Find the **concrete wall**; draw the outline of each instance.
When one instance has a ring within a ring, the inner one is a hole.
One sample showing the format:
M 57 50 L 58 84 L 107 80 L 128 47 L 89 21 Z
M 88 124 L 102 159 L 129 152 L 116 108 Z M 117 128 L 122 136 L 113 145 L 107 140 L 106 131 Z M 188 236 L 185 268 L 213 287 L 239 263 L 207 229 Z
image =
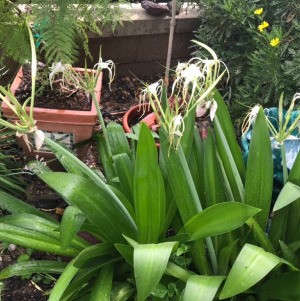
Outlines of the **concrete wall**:
M 101 38 L 90 33 L 90 49 L 95 61 L 88 64 L 91 66 L 97 62 L 100 44 L 102 47 L 102 55 L 104 60 L 112 59 L 117 65 L 117 75 L 127 75 L 131 72 L 137 76 L 164 72 L 164 68 L 166 61 L 170 23 L 170 16 L 156 16 L 150 15 L 142 8 L 140 4 L 123 5 L 124 17 L 123 26 L 118 26 L 113 33 L 110 28 L 103 28 Z M 181 9 L 180 13 L 176 17 L 176 23 L 172 57 L 172 66 L 176 65 L 178 61 L 183 61 L 189 58 L 193 50 L 191 41 L 194 37 L 194 32 L 198 27 L 200 21 L 199 17 L 200 13 L 198 8 L 192 6 Z M 13 76 L 18 66 L 9 61 L 6 65 L 9 69 L 9 73 L 5 77 L 1 78 L 1 84 L 6 84 Z M 79 59 L 79 66 L 84 64 L 85 59 L 82 53 Z
M 149 14 L 142 8 L 140 4 L 124 5 L 125 17 L 129 20 L 123 22 L 123 26 L 118 26 L 113 33 L 109 28 L 103 29 L 103 37 L 97 37 L 94 35 L 90 35 L 90 48 L 95 60 L 97 59 L 100 45 L 102 45 L 102 55 L 104 60 L 111 59 L 117 64 L 117 75 L 125 75 L 131 72 L 137 76 L 163 72 L 166 61 L 171 17 L 167 16 L 154 16 Z M 176 16 L 176 22 L 172 56 L 172 65 L 176 65 L 178 61 L 187 60 L 193 51 L 191 41 L 194 37 L 194 31 L 198 28 L 200 20 L 199 15 L 200 13 L 198 8 L 192 6 L 181 9 L 179 15 Z M 82 63 L 85 58 L 81 58 Z

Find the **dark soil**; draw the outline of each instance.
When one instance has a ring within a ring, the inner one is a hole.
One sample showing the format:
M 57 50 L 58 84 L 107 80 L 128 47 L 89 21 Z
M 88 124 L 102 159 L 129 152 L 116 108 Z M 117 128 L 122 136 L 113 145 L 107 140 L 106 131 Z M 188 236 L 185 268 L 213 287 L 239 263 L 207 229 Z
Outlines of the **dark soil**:
M 48 300 L 48 294 L 50 290 L 53 286 L 53 281 L 45 276 L 39 275 L 28 275 L 28 277 L 20 278 L 22 277 L 16 277 L 8 278 L 4 283 L 4 289 L 1 294 L 1 300 L 6 301 L 30 301 L 28 300 L 37 301 L 41 301 Z M 4 245 L 2 245 L 0 268 L 1 270 L 7 266 L 12 264 L 18 261 L 23 255 L 23 258 L 27 256 L 27 260 L 58 260 L 58 257 L 50 254 L 39 252 L 35 252 L 29 256 L 25 248 L 19 247 L 14 245 L 4 246 L 7 248 L 3 249 Z
M 139 103 L 139 96 L 141 91 L 144 87 L 144 83 L 148 83 L 150 84 L 155 82 L 161 78 L 160 75 L 146 75 L 141 80 L 131 76 L 121 76 L 116 78 L 113 82 L 110 87 L 106 84 L 103 85 L 100 104 L 102 108 L 102 112 L 106 123 L 113 120 L 120 123 L 122 122 L 122 118 L 128 109 L 135 105 Z
M 39 285 L 35 283 L 31 280 L 22 280 L 21 278 L 17 277 L 12 277 L 14 278 L 9 278 L 5 283 L 5 289 L 2 294 L 2 300 L 12 301 L 16 300 L 23 301 L 44 301 L 48 300 L 48 296 L 44 295 L 51 287 L 42 287 L 44 286 L 39 284 Z
M 73 85 L 68 85 L 64 84 L 60 81 L 54 81 L 51 88 L 47 74 L 43 72 L 43 68 L 39 68 L 39 70 L 36 82 L 36 86 L 35 107 L 40 108 L 62 109 L 73 110 L 89 111 L 91 108 L 91 99 L 87 97 L 83 89 L 81 89 L 77 86 Z M 22 105 L 31 95 L 31 73 L 30 66 L 25 65 L 23 68 L 23 76 L 22 81 L 20 87 L 16 91 L 15 95 Z

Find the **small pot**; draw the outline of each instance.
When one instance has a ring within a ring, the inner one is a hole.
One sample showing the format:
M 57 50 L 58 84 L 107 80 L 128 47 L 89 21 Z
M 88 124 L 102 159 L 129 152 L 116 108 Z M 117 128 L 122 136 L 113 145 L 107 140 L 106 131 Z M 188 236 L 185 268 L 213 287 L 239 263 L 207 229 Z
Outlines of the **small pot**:
M 97 112 L 93 100 L 90 111 L 82 111 L 68 110 L 54 109 L 34 108 L 33 114 L 37 127 L 44 132 L 46 136 L 52 139 L 66 143 L 68 147 L 72 148 L 74 144 L 87 140 L 92 136 L 97 119 Z M 21 137 L 18 139 L 20 144 L 23 148 L 27 156 L 34 159 L 37 155 L 46 159 L 51 159 L 56 157 L 54 155 L 44 144 L 38 152 Z M 15 92 L 21 84 L 23 76 L 23 70 L 21 66 L 11 86 L 11 91 L 13 95 Z M 12 110 L 3 101 L 1 106 L 4 117 L 11 120 L 17 120 Z M 100 74 L 96 85 L 95 92 L 98 101 L 100 104 L 100 98 L 102 83 L 102 74 Z M 80 147 L 76 148 L 75 152 L 80 159 L 86 155 L 87 145 Z M 85 70 L 84 68 L 74 68 L 78 72 L 84 74 Z M 29 107 L 26 107 L 26 111 L 29 115 Z M 95 72 L 92 70 L 88 69 L 87 72 Z
M 143 122 L 152 130 L 157 130 L 158 125 L 158 121 L 156 113 L 152 110 L 151 106 L 146 104 L 139 104 L 132 107 L 127 111 L 123 117 L 122 123 L 124 131 L 127 133 L 131 133 L 132 132 L 131 127 L 136 124 L 139 123 Z
M 158 132 L 159 124 L 158 119 L 156 114 L 151 107 L 150 104 L 139 104 L 132 107 L 127 111 L 123 117 L 122 121 L 122 125 L 125 132 L 127 133 L 131 133 L 132 131 L 132 126 L 139 123 L 145 123 L 148 127 L 150 129 L 155 132 Z M 156 143 L 156 147 L 160 147 L 160 143 Z

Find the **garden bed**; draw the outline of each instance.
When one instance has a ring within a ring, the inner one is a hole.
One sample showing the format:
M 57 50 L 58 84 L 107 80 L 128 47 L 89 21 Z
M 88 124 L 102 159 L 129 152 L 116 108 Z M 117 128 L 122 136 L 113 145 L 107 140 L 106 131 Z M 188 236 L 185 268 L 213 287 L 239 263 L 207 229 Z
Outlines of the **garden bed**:
M 143 82 L 152 83 L 159 79 L 161 75 L 156 74 L 154 75 L 146 75 L 140 80 L 133 76 L 120 76 L 116 78 L 110 88 L 107 82 L 103 83 L 101 99 L 101 103 L 102 111 L 106 124 L 112 121 L 120 123 L 125 112 L 132 106 L 139 103 L 139 95 L 140 91 L 143 87 Z M 31 277 L 24 279 L 17 277 L 10 278 L 4 281 L 4 290 L 2 290 L 1 296 L 3 301 L 43 301 L 48 299 L 47 293 L 53 285 L 53 281 L 47 282 L 48 278 L 37 275 L 37 277 Z M 42 211 L 46 212 L 57 219 L 61 218 L 65 205 L 64 201 L 60 198 L 42 182 L 35 177 L 30 176 L 26 178 L 30 183 L 27 189 L 27 202 Z M 1 269 L 18 261 L 18 258 L 27 254 L 27 249 L 16 246 L 11 248 L 7 246 L 2 252 L 0 266 Z M 96 143 L 90 142 L 87 154 L 83 161 L 90 167 L 101 169 Z M 59 256 L 50 255 L 42 252 L 34 252 L 29 259 L 33 260 L 50 259 L 54 260 L 59 259 Z M 16 160 L 23 160 L 24 158 L 20 152 Z

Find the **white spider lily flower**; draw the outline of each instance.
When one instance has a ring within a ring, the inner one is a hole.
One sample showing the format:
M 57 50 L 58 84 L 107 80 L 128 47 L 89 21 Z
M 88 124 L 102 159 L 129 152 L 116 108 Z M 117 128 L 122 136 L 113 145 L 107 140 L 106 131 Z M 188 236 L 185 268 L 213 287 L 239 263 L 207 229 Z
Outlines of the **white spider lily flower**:
M 140 97 L 140 101 L 145 102 L 146 100 L 146 95 L 149 94 L 152 96 L 154 96 L 156 98 L 160 95 L 162 88 L 163 80 L 161 79 L 156 82 L 147 86 L 143 89 L 141 90 Z
M 204 73 L 209 74 L 211 71 L 213 67 L 218 66 L 219 63 L 220 65 L 220 61 L 211 60 L 207 59 L 203 60 L 202 59 L 203 67 L 203 72 L 206 72 Z
M 177 67 L 176 68 L 176 74 L 179 76 L 181 76 L 181 72 L 187 67 L 188 63 L 178 63 Z
M 49 75 L 49 79 L 51 85 L 52 84 L 53 76 L 54 78 L 55 74 L 60 73 L 64 73 L 66 69 L 64 65 L 60 62 L 56 62 L 58 63 L 54 63 L 53 62 L 52 67 L 49 68 L 51 71 Z
M 182 136 L 184 129 L 184 125 L 183 118 L 180 113 L 179 115 L 177 115 L 171 120 L 170 127 L 172 128 L 172 132 L 177 136 Z
M 209 100 L 211 101 L 207 101 L 204 103 L 198 104 L 196 108 L 196 115 L 197 117 L 201 117 L 207 112 L 208 108 L 210 111 L 209 113 L 211 121 L 213 121 L 215 114 L 217 110 L 217 102 L 214 100 Z
M 251 122 L 255 121 L 256 118 L 258 114 L 260 107 L 260 105 L 255 105 L 251 110 L 249 116 L 249 117 L 251 121 Z
M 246 134 L 246 133 L 249 129 L 252 124 L 255 120 L 258 114 L 260 107 L 261 106 L 257 104 L 251 109 L 250 113 L 248 113 L 242 124 L 242 135 Z
M 36 129 L 34 133 L 34 141 L 36 149 L 39 151 L 43 144 L 45 137 L 44 133 L 43 132 L 43 131 Z
M 153 95 L 158 95 L 160 93 L 161 89 L 161 80 L 159 80 L 159 81 L 148 86 L 147 90 Z
M 199 67 L 195 64 L 189 64 L 185 69 L 181 71 L 181 76 L 184 82 L 184 87 L 186 87 L 189 83 L 198 81 L 199 79 L 203 79 L 205 78 Z
M 94 67 L 93 69 L 98 71 L 98 70 L 102 71 L 103 70 L 108 70 L 109 74 L 109 85 L 114 80 L 115 74 L 115 65 L 113 61 L 112 60 L 108 60 L 104 62 L 103 63 L 102 58 L 100 58 L 98 63 L 94 65 Z
M 175 147 L 177 149 L 179 145 L 181 137 L 183 136 L 183 134 L 185 127 L 183 118 L 180 113 L 174 117 L 169 124 L 169 136 L 170 144 L 173 144 Z
M 206 104 L 207 108 L 209 108 L 210 112 L 210 118 L 212 122 L 214 118 L 217 110 L 217 102 L 214 100 L 210 100 L 212 101 L 207 101 Z
M 187 102 L 187 95 L 189 91 L 189 86 L 192 82 L 192 89 L 189 98 L 193 99 L 196 88 L 198 85 L 202 86 L 201 82 L 205 81 L 205 76 L 197 64 L 191 63 L 181 63 L 177 65 L 176 74 L 176 79 L 173 84 L 172 87 L 172 95 L 173 95 L 176 87 L 179 87 L 179 90 L 182 95 L 183 102 Z

